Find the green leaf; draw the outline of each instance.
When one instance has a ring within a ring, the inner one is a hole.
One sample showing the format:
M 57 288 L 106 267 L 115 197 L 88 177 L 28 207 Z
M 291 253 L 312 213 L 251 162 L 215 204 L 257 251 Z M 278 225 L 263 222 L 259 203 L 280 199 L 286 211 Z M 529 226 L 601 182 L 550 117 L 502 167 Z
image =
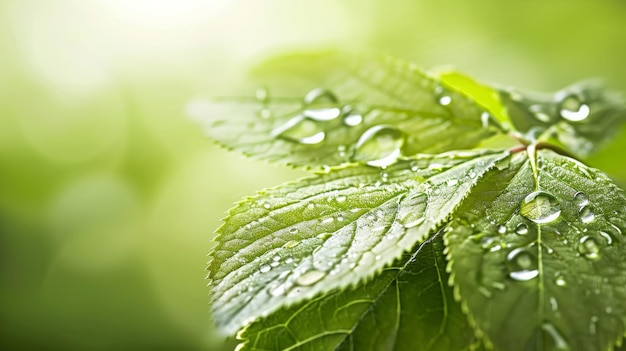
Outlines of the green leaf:
M 206 124 L 209 136 L 225 146 L 249 156 L 292 165 L 317 168 L 344 164 L 356 161 L 383 167 L 394 162 L 401 156 L 408 156 L 420 153 L 433 153 L 472 148 L 497 131 L 488 120 L 488 113 L 464 95 L 448 88 L 410 64 L 386 57 L 372 56 L 355 56 L 342 53 L 317 53 L 285 56 L 271 60 L 255 70 L 254 79 L 270 89 L 258 89 L 257 98 L 221 99 L 201 108 L 190 108 L 190 114 Z
M 477 328 L 497 350 L 607 350 L 624 334 L 626 319 L 626 234 L 626 199 L 622 191 L 600 172 L 571 159 L 546 150 L 537 152 L 537 161 L 529 160 L 526 152 L 515 154 L 507 170 L 489 172 L 472 191 L 471 195 L 457 210 L 445 236 L 451 273 L 456 290 Z
M 353 289 L 332 292 L 281 310 L 248 326 L 239 336 L 246 342 L 238 349 L 242 351 L 265 350 L 389 350 L 455 351 L 466 350 L 478 343 L 459 304 L 454 300 L 452 288 L 448 286 L 448 275 L 445 271 L 446 263 L 443 253 L 442 235 L 437 234 L 414 250 L 405 254 L 373 279 Z
M 442 154 L 437 156 L 420 155 L 410 159 L 404 159 L 386 169 L 357 165 L 336 169 L 331 172 L 265 191 L 253 198 L 247 199 L 231 210 L 219 232 L 218 243 L 212 254 L 212 260 L 208 268 L 212 279 L 214 316 L 218 324 L 227 332 L 231 333 L 255 319 L 283 307 L 328 291 L 353 285 L 375 274 L 422 240 L 450 214 L 462 200 L 481 175 L 509 156 L 505 151 L 477 151 Z
M 500 99 L 501 95 L 499 90 L 476 81 L 472 78 L 465 74 L 449 67 L 443 67 L 431 71 L 442 83 L 450 88 L 463 94 L 475 101 L 475 103 L 484 108 L 491 113 L 486 122 L 492 123 L 495 122 L 497 126 L 505 130 L 510 128 L 510 120 L 506 108 Z
M 540 137 L 545 138 L 553 138 L 552 143 L 561 145 L 570 152 L 583 157 L 594 151 L 607 140 L 617 130 L 616 126 L 626 120 L 626 105 L 622 96 L 613 92 L 605 90 L 597 81 L 585 81 L 567 87 L 553 94 L 525 92 L 510 88 L 502 89 L 500 98 L 517 130 L 524 134 L 526 138 L 532 141 Z

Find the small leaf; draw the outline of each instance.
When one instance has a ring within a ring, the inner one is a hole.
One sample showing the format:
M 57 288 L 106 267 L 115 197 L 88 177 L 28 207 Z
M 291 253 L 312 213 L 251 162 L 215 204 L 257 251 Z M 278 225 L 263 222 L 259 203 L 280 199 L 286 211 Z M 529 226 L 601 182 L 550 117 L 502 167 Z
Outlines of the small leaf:
M 537 173 L 525 153 L 516 154 L 507 169 L 487 174 L 457 211 L 445 237 L 453 282 L 461 299 L 478 329 L 497 350 L 607 350 L 625 333 L 626 316 L 626 197 L 604 174 L 568 158 L 542 149 L 537 155 Z
M 511 88 L 501 90 L 501 98 L 516 129 L 523 133 L 531 141 L 545 133 L 554 139 L 553 143 L 561 145 L 570 152 L 583 157 L 588 155 L 609 138 L 617 130 L 616 126 L 626 121 L 626 104 L 622 96 L 613 92 L 605 90 L 597 81 L 585 81 L 567 87 L 553 94 L 522 92 Z
M 373 56 L 362 57 L 339 53 L 293 55 L 274 59 L 256 69 L 254 78 L 269 89 L 261 89 L 256 98 L 240 99 L 223 99 L 205 104 L 203 108 L 190 108 L 190 114 L 207 125 L 207 133 L 221 144 L 249 156 L 287 164 L 317 168 L 344 164 L 356 161 L 383 167 L 393 163 L 400 157 L 423 153 L 434 153 L 471 148 L 496 132 L 492 126 L 483 124 L 485 110 L 464 95 L 446 87 L 408 63 L 385 57 Z M 281 89 L 283 96 L 273 92 L 274 88 Z
M 476 81 L 472 78 L 463 73 L 447 67 L 436 69 L 432 72 L 443 84 L 456 91 L 469 97 L 489 112 L 485 112 L 481 117 L 484 126 L 494 122 L 498 128 L 505 130 L 509 129 L 511 124 L 506 108 L 500 98 L 501 94 L 498 90 L 494 88 Z
M 446 263 L 443 253 L 442 235 L 437 234 L 413 251 L 407 253 L 368 282 L 353 289 L 332 292 L 281 310 L 248 326 L 240 336 L 246 342 L 238 349 L 242 351 L 303 349 L 314 350 L 391 350 L 454 351 L 467 350 L 478 342 L 461 309 L 460 304 L 454 301 L 452 288 L 448 286 L 448 275 L 445 270 Z
M 232 210 L 219 232 L 209 269 L 212 281 L 214 316 L 218 324 L 227 332 L 231 333 L 255 319 L 283 307 L 328 291 L 353 285 L 375 274 L 422 240 L 454 210 L 483 173 L 508 156 L 508 152 L 477 151 L 431 156 L 422 155 L 401 161 L 383 170 L 373 167 L 353 165 L 266 191 L 241 203 Z

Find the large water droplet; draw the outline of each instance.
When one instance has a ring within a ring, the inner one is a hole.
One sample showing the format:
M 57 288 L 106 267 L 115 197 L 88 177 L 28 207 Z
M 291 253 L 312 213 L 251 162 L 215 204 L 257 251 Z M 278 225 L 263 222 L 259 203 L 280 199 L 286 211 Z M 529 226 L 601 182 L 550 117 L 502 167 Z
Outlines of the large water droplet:
M 578 252 L 588 259 L 595 260 L 600 257 L 600 247 L 597 241 L 593 237 L 585 236 L 579 240 Z
M 555 284 L 562 287 L 567 285 L 567 283 L 565 279 L 562 277 L 560 276 L 555 279 Z
M 401 155 L 401 150 L 405 140 L 403 133 L 393 126 L 381 125 L 377 125 L 366 130 L 361 136 L 357 142 L 355 148 L 355 153 L 352 160 L 359 161 L 364 161 L 369 165 L 379 167 L 386 167 L 396 162 Z
M 563 118 L 570 121 L 575 122 L 581 121 L 587 118 L 590 114 L 590 107 L 582 102 L 575 96 L 569 96 L 561 101 L 560 114 Z
M 585 206 L 580 209 L 579 214 L 581 222 L 582 222 L 586 224 L 593 222 L 595 219 L 595 215 L 594 213 L 589 206 Z
M 325 133 L 315 121 L 306 118 L 302 115 L 295 116 L 283 124 L 275 128 L 272 132 L 272 136 L 282 138 L 289 141 L 304 144 L 309 144 L 311 145 L 321 143 L 325 138 Z
M 532 221 L 539 224 L 543 224 L 552 222 L 559 218 L 561 211 L 559 201 L 552 195 L 543 191 L 537 191 L 527 195 L 521 206 L 520 214 Z
M 510 271 L 509 275 L 513 280 L 524 281 L 530 280 L 538 276 L 538 264 L 535 255 L 527 249 L 517 248 L 507 254 L 507 260 Z
M 327 273 L 322 271 L 316 270 L 310 270 L 301 275 L 296 279 L 296 283 L 299 285 L 304 286 L 309 286 L 321 280 L 326 274 Z

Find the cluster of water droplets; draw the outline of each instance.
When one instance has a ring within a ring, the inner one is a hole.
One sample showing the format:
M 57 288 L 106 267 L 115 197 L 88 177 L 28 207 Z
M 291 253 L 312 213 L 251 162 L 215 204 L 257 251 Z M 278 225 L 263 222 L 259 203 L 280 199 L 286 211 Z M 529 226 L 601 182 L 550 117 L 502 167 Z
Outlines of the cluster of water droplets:
M 340 103 L 336 95 L 328 89 L 317 88 L 308 92 L 303 99 L 301 110 L 294 116 L 272 130 L 271 135 L 278 138 L 303 145 L 315 145 L 323 143 L 327 140 L 329 130 L 346 127 L 351 128 L 362 126 L 364 119 L 363 114 L 351 105 Z M 405 140 L 405 134 L 395 127 L 390 125 L 374 125 L 362 131 L 354 147 L 343 145 L 337 146 L 337 157 L 341 159 L 365 162 L 372 166 L 385 167 L 395 162 L 401 155 Z M 258 100 L 262 102 L 267 101 L 267 93 L 264 89 L 262 93 L 257 93 Z M 266 115 L 270 112 L 260 112 L 262 116 Z M 343 125 L 335 123 L 339 120 Z
M 337 120 L 341 118 L 346 126 L 354 127 L 360 125 L 363 120 L 363 115 L 349 105 L 341 105 L 337 97 L 332 91 L 321 88 L 315 88 L 307 93 L 303 99 L 302 106 L 300 112 L 273 130 L 271 135 L 278 137 L 297 143 L 304 144 L 318 144 L 323 142 L 326 138 L 328 123 Z

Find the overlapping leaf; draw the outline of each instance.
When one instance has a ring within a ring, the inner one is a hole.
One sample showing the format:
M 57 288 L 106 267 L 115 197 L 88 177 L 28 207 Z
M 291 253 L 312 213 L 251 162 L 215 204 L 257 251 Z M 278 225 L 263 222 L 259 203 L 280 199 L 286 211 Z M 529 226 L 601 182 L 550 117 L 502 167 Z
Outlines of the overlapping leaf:
M 401 161 L 383 170 L 361 165 L 345 167 L 322 175 L 268 190 L 241 203 L 231 211 L 223 226 L 219 230 L 218 244 L 212 255 L 209 271 L 212 280 L 214 317 L 226 332 L 233 332 L 253 319 L 320 293 L 355 284 L 379 272 L 424 238 L 452 212 L 482 175 L 508 156 L 507 152 L 478 151 L 427 156 L 421 156 Z
M 249 156 L 287 164 L 317 168 L 342 164 L 356 161 L 383 166 L 392 163 L 400 155 L 408 156 L 418 153 L 433 153 L 472 148 L 496 131 L 488 113 L 466 96 L 446 87 L 408 63 L 389 58 L 374 56 L 361 57 L 338 52 L 287 56 L 270 61 L 256 70 L 259 85 L 270 87 L 258 91 L 257 98 L 245 99 L 226 99 L 212 102 L 206 109 L 191 109 L 191 114 L 207 125 L 207 134 L 222 144 Z M 275 93 L 273 87 L 283 89 Z
M 454 300 L 452 288 L 448 286 L 448 275 L 445 270 L 446 262 L 444 257 L 442 236 L 437 234 L 413 251 L 408 252 L 370 281 L 353 289 L 332 292 L 281 310 L 251 325 L 240 335 L 246 342 L 240 350 L 260 351 L 283 350 L 389 350 L 456 351 L 467 350 L 478 343 L 459 303 Z
M 626 199 L 623 193 L 603 174 L 568 158 L 543 149 L 537 155 L 536 173 L 525 153 L 516 154 L 508 170 L 490 172 L 474 189 L 471 195 L 457 211 L 446 235 L 446 241 L 451 271 L 458 295 L 466 306 L 478 330 L 499 350 L 607 350 L 624 334 L 626 318 Z
M 554 143 L 560 144 L 569 152 L 581 156 L 587 156 L 601 145 L 618 129 L 615 127 L 626 120 L 626 104 L 622 95 L 604 89 L 598 81 L 584 81 L 565 88 L 553 94 L 523 92 L 513 89 L 501 89 L 500 98 L 516 129 L 523 133 L 530 140 L 546 132 L 552 138 Z

